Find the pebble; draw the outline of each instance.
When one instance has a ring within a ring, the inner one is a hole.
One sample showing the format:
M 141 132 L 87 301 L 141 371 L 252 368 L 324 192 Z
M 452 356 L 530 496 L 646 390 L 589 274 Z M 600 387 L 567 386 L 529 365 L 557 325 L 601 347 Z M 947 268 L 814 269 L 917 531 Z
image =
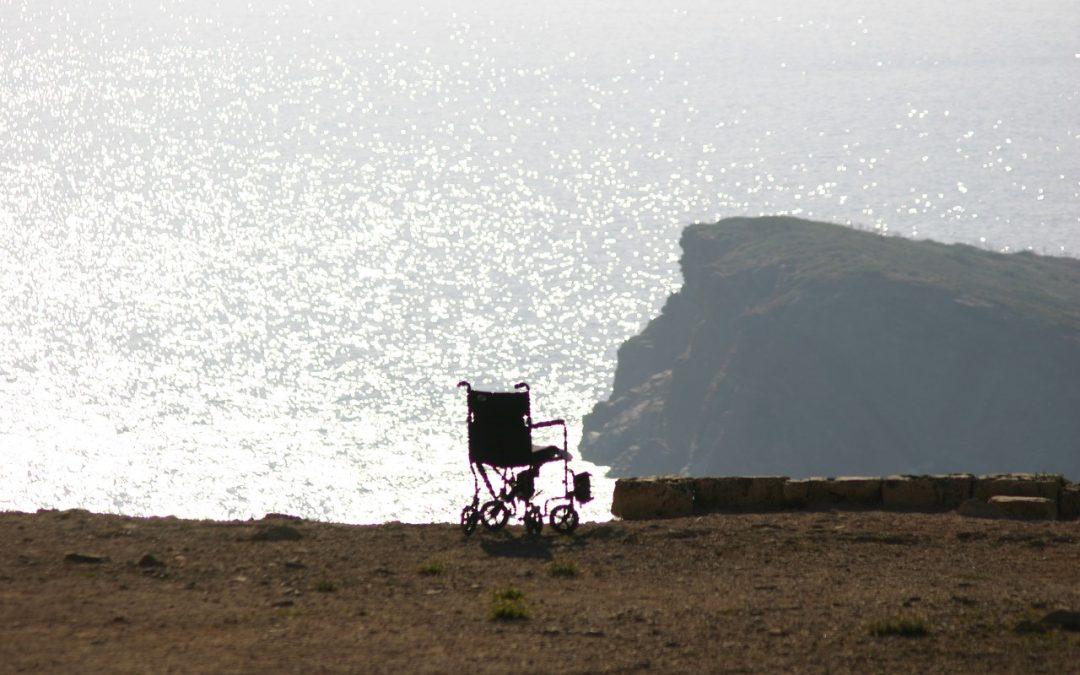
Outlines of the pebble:
M 166 564 L 151 553 L 146 553 L 136 562 L 137 566 L 146 568 L 155 567 L 164 567 Z
M 105 556 L 78 553 L 76 552 L 72 552 L 65 555 L 64 560 L 66 562 L 80 564 L 100 564 L 105 562 L 109 559 Z

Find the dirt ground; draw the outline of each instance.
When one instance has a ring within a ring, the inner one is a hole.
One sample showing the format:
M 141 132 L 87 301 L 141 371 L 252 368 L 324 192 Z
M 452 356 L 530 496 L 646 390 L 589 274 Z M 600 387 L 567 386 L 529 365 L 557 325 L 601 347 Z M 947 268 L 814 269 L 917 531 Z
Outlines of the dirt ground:
M 1080 610 L 1080 522 L 976 521 L 950 513 L 814 512 L 704 516 L 684 519 L 583 525 L 570 537 L 546 531 L 530 538 L 520 526 L 465 536 L 453 525 L 352 526 L 275 518 L 230 523 L 137 518 L 71 512 L 0 513 L 0 672 L 438 672 L 442 673 L 731 672 L 1079 672 L 1080 627 L 1055 609 Z

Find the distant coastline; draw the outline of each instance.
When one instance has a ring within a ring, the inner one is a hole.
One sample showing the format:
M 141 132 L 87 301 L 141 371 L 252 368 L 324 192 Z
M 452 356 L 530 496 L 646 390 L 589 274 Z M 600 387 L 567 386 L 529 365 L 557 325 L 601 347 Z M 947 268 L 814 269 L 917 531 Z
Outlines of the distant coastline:
M 583 419 L 582 457 L 612 467 L 611 475 L 879 475 L 971 471 L 981 474 L 1032 470 L 1080 478 L 1080 274 L 1080 260 L 982 251 L 973 247 L 879 236 L 836 225 L 785 217 L 729 218 L 716 224 L 688 226 L 681 237 L 684 286 L 669 297 L 659 316 L 621 346 L 611 395 Z

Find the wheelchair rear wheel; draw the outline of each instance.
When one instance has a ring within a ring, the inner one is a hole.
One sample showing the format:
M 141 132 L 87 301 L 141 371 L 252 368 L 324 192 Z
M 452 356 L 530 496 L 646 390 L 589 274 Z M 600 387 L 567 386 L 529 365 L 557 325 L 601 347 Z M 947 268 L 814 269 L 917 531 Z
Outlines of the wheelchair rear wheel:
M 463 508 L 461 515 L 460 525 L 464 534 L 469 535 L 475 530 L 480 518 L 479 510 L 474 505 L 470 504 Z
M 576 528 L 579 521 L 579 516 L 572 504 L 562 504 L 553 508 L 550 515 L 550 525 L 557 531 L 562 534 L 571 534 Z
M 480 519 L 486 529 L 493 531 L 501 530 L 506 524 L 510 515 L 510 511 L 501 501 L 493 500 L 485 503 L 481 508 L 479 513 Z

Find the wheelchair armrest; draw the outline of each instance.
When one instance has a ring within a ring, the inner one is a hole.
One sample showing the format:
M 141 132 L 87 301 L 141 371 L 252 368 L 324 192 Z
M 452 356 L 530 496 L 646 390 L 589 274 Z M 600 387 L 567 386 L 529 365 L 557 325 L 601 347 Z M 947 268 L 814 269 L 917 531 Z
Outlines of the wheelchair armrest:
M 533 424 L 529 427 L 534 429 L 552 426 L 561 425 L 565 427 L 566 425 L 565 421 L 561 419 L 557 419 Z
M 545 427 L 560 426 L 563 428 L 562 459 L 569 460 L 570 456 L 567 451 L 568 433 L 566 422 L 562 419 L 558 419 L 554 420 L 546 421 L 530 424 L 530 429 L 544 428 Z

